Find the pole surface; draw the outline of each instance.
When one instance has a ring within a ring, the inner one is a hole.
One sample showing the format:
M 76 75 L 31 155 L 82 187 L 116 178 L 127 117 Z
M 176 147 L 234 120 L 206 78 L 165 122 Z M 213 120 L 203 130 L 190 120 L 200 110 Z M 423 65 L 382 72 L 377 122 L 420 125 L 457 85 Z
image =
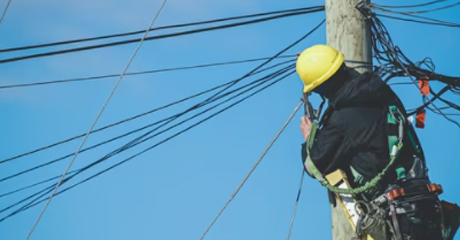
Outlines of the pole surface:
M 342 52 L 345 56 L 345 60 L 349 60 L 372 63 L 372 56 L 370 36 L 370 29 L 363 16 L 355 7 L 359 0 L 325 0 L 327 44 L 332 47 Z M 331 205 L 332 237 L 333 240 L 349 240 L 354 236 L 354 232 L 339 203 L 335 207 Z M 360 67 L 355 69 L 360 72 L 371 71 L 370 67 L 364 68 Z M 347 63 L 347 66 L 352 67 L 362 66 L 364 64 L 357 64 Z

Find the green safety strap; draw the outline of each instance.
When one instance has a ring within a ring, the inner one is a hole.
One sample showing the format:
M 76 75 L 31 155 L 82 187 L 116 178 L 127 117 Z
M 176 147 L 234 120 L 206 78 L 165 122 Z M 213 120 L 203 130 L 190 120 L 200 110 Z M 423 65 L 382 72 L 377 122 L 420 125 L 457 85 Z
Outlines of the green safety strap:
M 371 180 L 365 183 L 363 186 L 351 189 L 345 189 L 339 188 L 328 183 L 324 177 L 314 164 L 310 156 L 310 151 L 313 145 L 318 127 L 318 123 L 313 122 L 310 134 L 307 140 L 307 148 L 306 146 L 307 156 L 306 163 L 311 171 L 312 175 L 325 187 L 330 191 L 335 193 L 342 194 L 359 194 L 370 190 L 376 186 L 394 163 L 396 160 L 403 146 L 402 141 L 398 141 L 395 145 L 391 144 L 390 151 L 390 160 L 387 166 L 378 174 Z M 390 111 L 394 111 L 394 106 L 390 106 Z M 401 117 L 399 120 L 402 124 L 403 119 Z M 396 119 L 392 119 L 393 122 L 396 123 Z M 388 123 L 392 123 L 390 119 Z

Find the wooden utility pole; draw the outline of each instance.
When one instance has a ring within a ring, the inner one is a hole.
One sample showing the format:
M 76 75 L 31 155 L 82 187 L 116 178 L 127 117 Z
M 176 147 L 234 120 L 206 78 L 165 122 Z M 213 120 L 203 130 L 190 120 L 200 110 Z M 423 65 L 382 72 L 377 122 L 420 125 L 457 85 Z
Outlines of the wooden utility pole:
M 345 60 L 349 60 L 372 63 L 371 40 L 370 29 L 363 16 L 355 7 L 360 0 L 325 0 L 326 20 L 327 44 L 332 47 L 342 52 L 345 56 Z M 332 231 L 333 240 L 349 240 L 354 236 L 354 232 L 339 203 L 335 207 L 331 205 Z M 357 68 L 358 72 L 371 71 L 371 68 Z M 346 63 L 351 67 L 364 64 L 358 64 Z M 367 4 L 371 1 L 367 0 Z

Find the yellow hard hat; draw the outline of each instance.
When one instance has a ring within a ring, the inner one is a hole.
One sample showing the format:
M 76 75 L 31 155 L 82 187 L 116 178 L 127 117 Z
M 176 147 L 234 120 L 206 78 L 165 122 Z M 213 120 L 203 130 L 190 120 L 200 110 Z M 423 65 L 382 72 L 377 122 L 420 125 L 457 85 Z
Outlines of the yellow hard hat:
M 327 80 L 333 75 L 334 75 L 344 62 L 344 54 L 329 46 L 325 45 L 315 45 L 309 48 L 308 48 L 301 53 L 297 60 L 296 66 L 296 70 L 304 85 L 303 93 L 309 92 Z

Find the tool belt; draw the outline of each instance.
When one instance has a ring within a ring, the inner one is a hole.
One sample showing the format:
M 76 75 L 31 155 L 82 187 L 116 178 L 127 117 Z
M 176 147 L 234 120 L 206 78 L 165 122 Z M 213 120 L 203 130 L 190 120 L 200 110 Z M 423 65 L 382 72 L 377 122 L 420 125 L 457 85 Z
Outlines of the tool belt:
M 412 179 L 410 180 L 405 180 L 389 186 L 386 191 L 368 203 L 361 204 L 366 208 L 366 214 L 360 218 L 359 225 L 359 231 L 369 235 L 376 240 L 452 240 L 455 233 L 458 227 L 459 221 L 460 211 L 457 205 L 439 201 L 438 196 L 443 191 L 441 186 L 430 182 L 424 179 Z M 447 207 L 453 209 L 448 211 Z

